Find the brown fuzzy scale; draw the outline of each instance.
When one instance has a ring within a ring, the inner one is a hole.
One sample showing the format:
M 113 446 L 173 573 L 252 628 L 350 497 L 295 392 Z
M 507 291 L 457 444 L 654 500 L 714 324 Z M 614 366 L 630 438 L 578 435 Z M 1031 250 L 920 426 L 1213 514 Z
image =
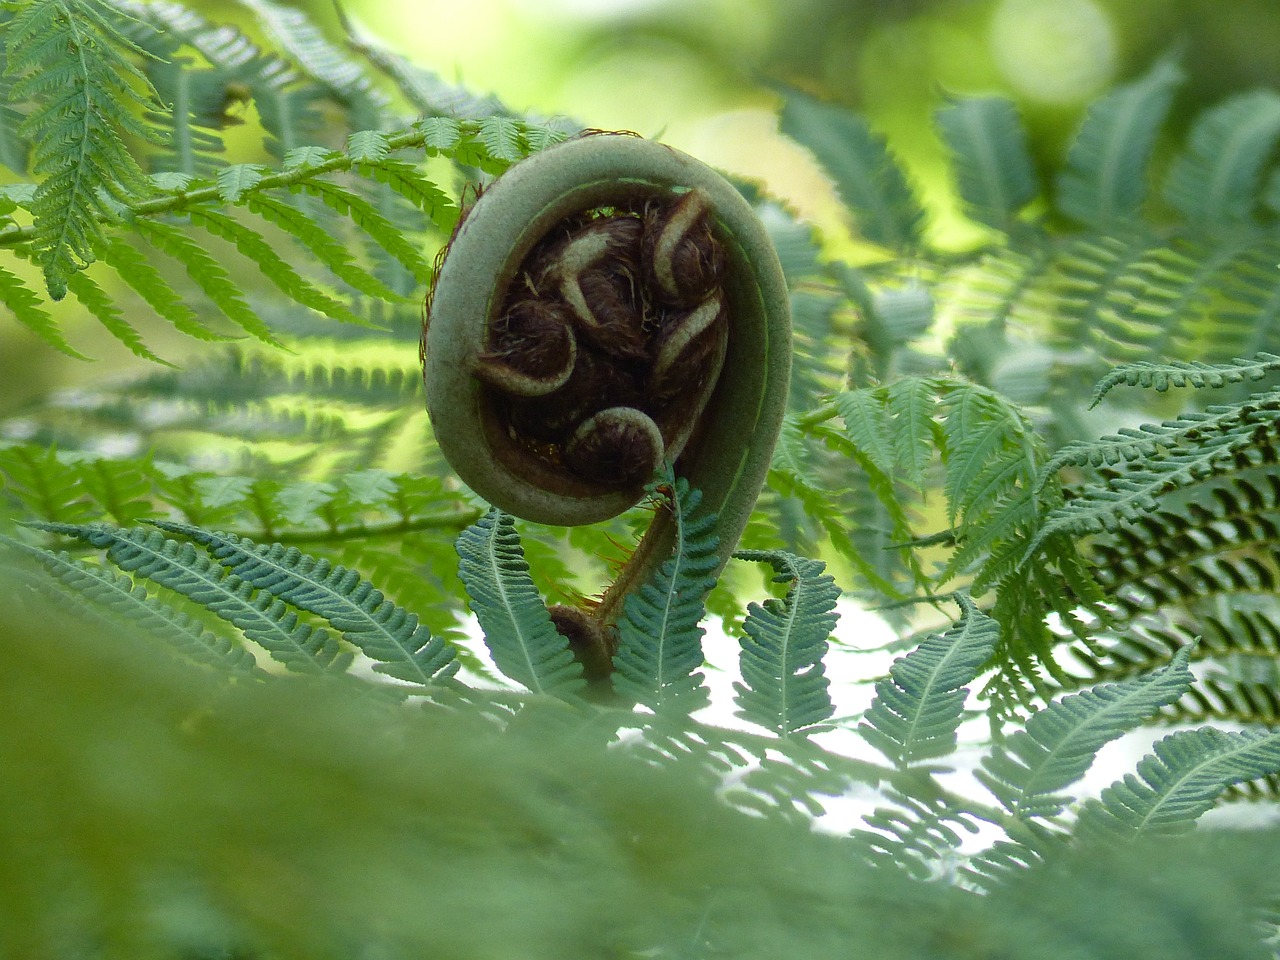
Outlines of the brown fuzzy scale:
M 569 315 L 561 303 L 533 300 L 525 300 L 514 304 L 506 313 L 490 326 L 488 350 L 478 358 L 481 363 L 501 363 L 533 378 L 549 378 L 555 376 L 573 361 L 574 345 Z
M 566 445 L 564 454 L 566 463 L 579 476 L 600 482 L 632 484 L 645 481 L 654 474 L 660 465 L 665 451 L 660 432 L 651 419 L 637 409 L 629 407 L 613 407 L 599 412 L 581 424 Z
M 726 256 L 723 246 L 714 236 L 705 195 L 697 191 L 689 191 L 673 204 L 662 208 L 652 207 L 646 210 L 642 260 L 646 276 L 656 297 L 674 307 L 688 308 L 701 301 L 720 283 L 726 268 Z
M 580 350 L 569 381 L 560 389 L 545 396 L 530 398 L 514 398 L 508 409 L 507 417 L 516 433 L 536 440 L 555 443 L 563 442 L 578 425 L 603 407 L 640 404 L 643 393 L 641 384 L 633 372 L 610 363 L 607 358 L 584 348 Z

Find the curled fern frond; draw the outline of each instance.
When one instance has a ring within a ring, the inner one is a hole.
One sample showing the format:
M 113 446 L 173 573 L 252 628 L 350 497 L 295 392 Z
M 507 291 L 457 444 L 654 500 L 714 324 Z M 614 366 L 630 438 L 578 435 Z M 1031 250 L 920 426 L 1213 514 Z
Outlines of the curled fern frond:
M 740 670 L 743 682 L 734 684 L 739 715 L 784 737 L 811 730 L 831 717 L 834 711 L 822 660 L 828 648 L 827 640 L 839 619 L 834 608 L 841 593 L 833 578 L 825 574 L 825 564 L 783 552 L 741 551 L 734 555 L 738 559 L 768 563 L 776 570 L 775 582 L 790 583 L 785 599 L 750 605 L 744 623 Z
M 455 544 L 460 559 L 459 572 L 496 665 L 504 674 L 536 693 L 549 693 L 561 696 L 571 695 L 583 686 L 582 667 L 574 658 L 567 639 L 557 631 L 529 575 L 529 569 L 512 517 L 494 508 L 464 531 Z
M 1052 703 L 1029 718 L 1024 729 L 1016 731 L 985 757 L 975 775 L 1014 817 L 1055 817 L 1065 808 L 1071 798 L 1058 793 L 1085 775 L 1101 747 L 1137 726 L 1160 708 L 1178 699 L 1189 687 L 1193 679 L 1187 665 L 1191 647 L 1182 648 L 1168 667 L 1149 676 L 1124 683 L 1100 685 Z
M 150 192 L 140 166 L 125 146 L 124 137 L 134 136 L 153 142 L 159 140 L 155 129 L 134 116 L 131 106 L 154 107 L 154 89 L 134 61 L 142 51 L 117 29 L 117 13 L 100 0 L 53 0 L 27 4 L 6 27 L 7 72 L 20 78 L 9 93 L 14 100 L 32 99 L 35 107 L 21 127 L 34 144 L 33 172 L 44 175 L 31 205 L 35 218 L 34 246 L 52 299 L 59 300 L 66 294 L 68 277 L 95 260 L 94 247 L 103 238 L 98 218 L 116 215 L 109 198 L 125 202 Z
M 998 623 L 980 611 L 965 595 L 956 595 L 964 615 L 946 633 L 929 636 L 918 648 L 893 663 L 889 676 L 877 682 L 875 697 L 858 729 L 864 738 L 898 767 L 920 767 L 923 763 L 950 755 L 954 750 L 969 685 L 992 655 L 999 637 Z
M 705 705 L 708 695 L 701 672 L 695 672 L 703 663 L 701 620 L 705 611 L 705 598 L 715 581 L 714 573 L 719 567 L 716 515 L 698 510 L 702 493 L 690 487 L 684 478 L 675 478 L 658 509 L 670 509 L 675 522 L 672 554 L 643 586 L 627 595 L 617 627 L 619 644 L 614 660 L 614 687 L 624 696 L 656 709 L 673 709 L 686 713 Z

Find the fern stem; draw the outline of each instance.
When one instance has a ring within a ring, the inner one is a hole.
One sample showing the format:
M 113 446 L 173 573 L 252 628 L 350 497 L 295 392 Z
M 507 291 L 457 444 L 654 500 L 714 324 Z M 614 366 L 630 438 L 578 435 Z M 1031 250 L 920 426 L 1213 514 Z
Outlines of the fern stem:
M 369 159 L 342 152 L 316 163 L 307 163 L 265 175 L 253 186 L 253 192 L 285 188 L 331 173 L 345 172 L 360 165 L 373 165 Z M 221 188 L 217 184 L 163 194 L 130 204 L 128 209 L 134 216 L 153 217 L 183 210 L 201 203 L 224 203 Z M 427 148 L 431 153 L 435 150 L 427 147 L 429 137 L 425 131 L 414 128 L 385 136 L 388 154 L 407 149 Z M 36 236 L 35 226 L 14 226 L 0 230 L 0 246 L 12 246 L 31 242 Z M 473 133 L 480 128 L 477 123 L 467 124 L 463 123 L 462 133 Z M 107 217 L 99 214 L 96 219 L 105 223 Z

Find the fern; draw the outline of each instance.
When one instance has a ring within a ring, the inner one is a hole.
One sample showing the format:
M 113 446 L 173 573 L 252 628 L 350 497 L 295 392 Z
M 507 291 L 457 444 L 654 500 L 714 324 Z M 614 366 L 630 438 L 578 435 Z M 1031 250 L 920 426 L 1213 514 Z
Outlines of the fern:
M 151 580 L 190 599 L 242 631 L 246 638 L 256 643 L 290 670 L 306 673 L 345 670 L 351 658 L 325 629 L 306 625 L 280 600 L 268 591 L 254 591 L 252 585 L 231 574 L 191 544 L 168 540 L 159 531 L 135 528 L 127 530 L 100 525 L 44 523 L 35 525 L 49 532 L 75 537 L 107 552 L 108 559 L 123 570 Z
M 671 509 L 674 521 L 672 553 L 649 582 L 627 596 L 617 627 L 619 644 L 614 660 L 616 690 L 622 695 L 654 709 L 687 713 L 704 705 L 708 696 L 701 672 L 694 672 L 703 664 L 701 620 L 706 596 L 714 583 L 713 571 L 718 567 L 715 514 L 697 510 L 702 496 L 682 478 L 675 478 L 662 509 Z
M 584 685 L 581 665 L 574 659 L 567 639 L 557 631 L 529 576 L 527 563 L 511 516 L 493 509 L 463 532 L 456 545 L 460 560 L 459 572 L 497 667 L 506 675 L 534 692 L 570 696 Z
M 1137 386 L 1162 392 L 1172 388 L 1188 386 L 1195 388 L 1219 388 L 1232 384 L 1259 380 L 1280 369 L 1280 355 L 1261 353 L 1251 358 L 1239 358 L 1223 363 L 1206 363 L 1202 361 L 1172 361 L 1160 362 L 1142 361 L 1118 367 L 1110 372 L 1098 383 L 1090 400 L 1090 407 L 1095 406 L 1115 387 L 1120 385 Z
M 1102 746 L 1137 726 L 1159 708 L 1173 702 L 1189 688 L 1192 678 L 1187 666 L 1191 647 L 1184 647 L 1175 657 L 1169 667 L 1141 679 L 1119 684 L 1101 685 L 1052 703 L 1029 717 L 1024 729 L 1016 731 L 985 757 L 976 775 L 1014 817 L 1055 817 L 1064 809 L 1070 798 L 1057 793 L 1078 780 L 1088 769 Z
M 13 100 L 33 99 L 36 106 L 20 128 L 33 142 L 32 172 L 45 175 L 33 196 L 32 209 L 35 219 L 34 244 L 52 300 L 61 300 L 69 277 L 94 260 L 93 248 L 103 237 L 97 218 L 115 216 L 109 197 L 124 203 L 150 192 L 138 164 L 123 144 L 125 135 L 157 140 L 155 130 L 132 115 L 128 105 L 150 106 L 155 92 L 131 58 L 140 50 L 117 29 L 114 11 L 97 0 L 53 0 L 28 3 L 6 27 L 6 72 L 19 78 L 9 92 Z
M 1190 222 L 1211 226 L 1230 226 L 1254 222 L 1259 187 L 1264 167 L 1280 135 L 1280 95 L 1268 90 L 1259 90 L 1234 96 L 1202 114 L 1191 131 L 1187 148 L 1172 164 L 1164 188 L 1164 198 Z
M 734 556 L 740 559 L 768 563 L 776 571 L 775 582 L 790 583 L 785 599 L 750 605 L 742 629 L 745 634 L 740 661 L 741 681 L 734 684 L 739 715 L 783 737 L 816 731 L 834 713 L 822 660 L 839 615 L 833 612 L 840 593 L 832 577 L 824 575 L 825 564 L 784 553 L 741 551 Z
M 1181 71 L 1171 62 L 1162 59 L 1145 76 L 1112 92 L 1091 106 L 1068 156 L 1066 166 L 1059 178 L 1057 204 L 1063 212 L 1084 224 L 1096 227 L 1111 227 L 1136 213 L 1145 197 L 1144 170 L 1152 151 L 1159 126 L 1170 106 L 1174 89 L 1181 78 Z
M 900 168 L 880 137 L 873 134 L 861 118 L 835 106 L 823 103 L 797 91 L 786 89 L 780 124 L 782 132 L 810 150 L 830 175 L 842 200 L 854 213 L 857 230 L 866 240 L 893 250 L 910 250 L 920 243 L 924 216 Z
M 977 221 L 1007 232 L 1013 227 L 1018 213 L 1040 192 L 1026 142 L 1026 137 L 1014 104 L 1005 98 L 988 97 L 984 98 L 954 98 L 936 113 L 939 130 L 952 154 L 958 188 L 967 213 Z
M 1180 832 L 1213 806 L 1214 801 L 1229 785 L 1280 772 L 1280 735 L 1255 731 L 1231 733 L 1209 728 L 1174 733 L 1155 744 L 1154 752 L 1139 762 L 1136 775 L 1129 775 L 1104 790 L 1099 799 L 1087 801 L 1080 815 L 1080 830 L 1087 835 L 1103 835 L 1110 839 L 1129 839 L 1142 834 Z
M 183 612 L 174 609 L 148 594 L 145 588 L 128 577 L 103 566 L 93 565 L 72 557 L 67 553 L 39 549 L 7 537 L 0 536 L 0 546 L 39 564 L 65 589 L 61 597 L 85 606 L 98 621 L 116 628 L 122 621 L 163 640 L 192 661 L 240 674 L 256 672 L 254 657 L 244 647 L 209 629 Z
M 888 677 L 877 682 L 875 697 L 858 729 L 864 739 L 900 768 L 916 767 L 950 755 L 954 750 L 969 685 L 993 654 L 999 634 L 998 624 L 975 607 L 966 596 L 956 595 L 964 616 L 947 632 L 930 636 L 913 652 L 895 662 Z
M 383 594 L 354 572 L 279 544 L 261 545 L 244 538 L 165 521 L 154 521 L 159 528 L 188 536 L 206 548 L 231 573 L 250 585 L 328 621 L 375 663 L 373 670 L 409 683 L 427 686 L 447 680 L 457 670 L 452 647 L 430 634 L 416 616 L 384 598 Z

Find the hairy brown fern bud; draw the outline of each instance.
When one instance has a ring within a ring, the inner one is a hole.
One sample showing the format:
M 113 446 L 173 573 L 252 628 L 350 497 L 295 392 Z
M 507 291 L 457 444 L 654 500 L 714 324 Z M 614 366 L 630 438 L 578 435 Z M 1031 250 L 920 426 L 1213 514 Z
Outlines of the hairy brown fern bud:
M 766 232 L 739 193 L 726 180 L 680 152 L 633 136 L 603 134 L 572 140 L 519 163 L 489 186 L 461 221 L 438 271 L 423 332 L 428 406 L 441 448 L 462 478 L 491 503 L 526 519 L 559 524 L 589 523 L 616 515 L 637 502 L 660 463 L 671 462 L 725 517 L 726 528 L 740 529 L 765 472 L 785 399 L 790 350 L 786 287 Z M 642 553 L 660 550 L 663 524 L 655 520 L 656 538 Z

